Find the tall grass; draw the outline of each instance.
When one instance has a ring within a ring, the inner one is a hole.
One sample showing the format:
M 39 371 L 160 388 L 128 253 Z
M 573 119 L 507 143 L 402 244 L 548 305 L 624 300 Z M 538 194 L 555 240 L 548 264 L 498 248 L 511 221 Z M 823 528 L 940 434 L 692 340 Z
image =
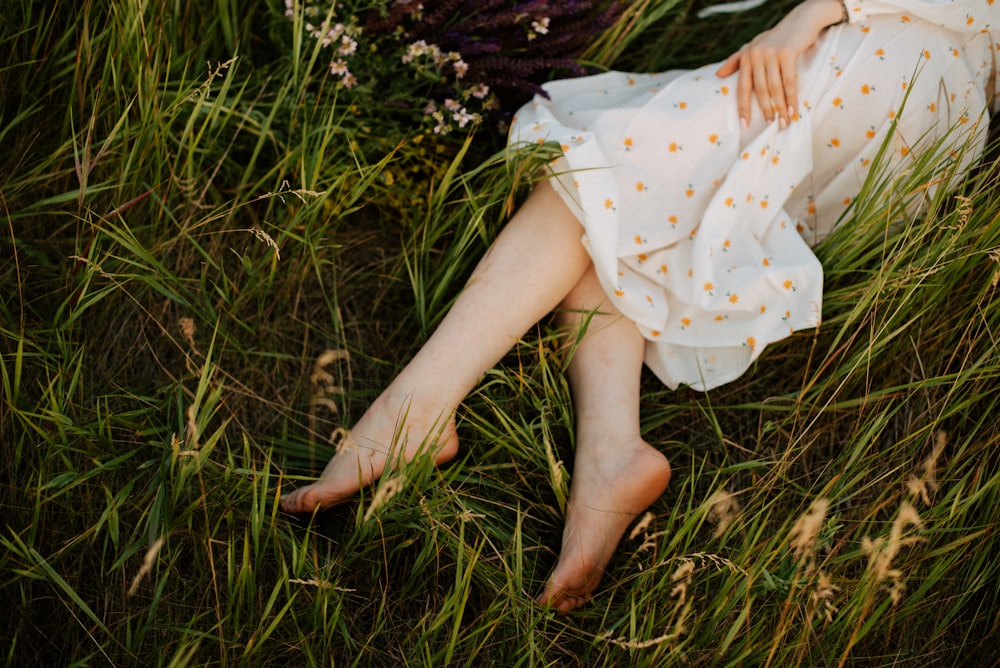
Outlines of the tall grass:
M 554 563 L 572 468 L 573 422 L 559 333 L 544 322 L 490 373 L 460 410 L 461 456 L 440 469 L 418 459 L 343 506 L 308 519 L 283 516 L 274 504 L 282 489 L 314 475 L 332 452 L 337 428 L 348 427 L 433 328 L 546 155 L 506 164 L 490 131 L 444 141 L 402 123 L 389 110 L 348 104 L 317 66 L 321 55 L 276 3 L 36 3 L 18 0 L 3 14 L 0 41 L 11 61 L 0 69 L 0 481 L 0 606 L 11 612 L 0 633 L 7 665 L 823 665 L 986 665 L 997 662 L 1000 436 L 997 429 L 1000 250 L 999 166 L 990 160 L 955 192 L 925 189 L 943 170 L 929 157 L 892 184 L 871 183 L 837 233 L 818 249 L 828 274 L 824 325 L 771 348 L 746 378 L 706 395 L 644 383 L 643 427 L 674 463 L 674 483 L 623 542 L 593 602 L 569 616 L 550 613 L 531 603 Z M 689 2 L 654 0 L 634 4 L 587 59 L 651 69 L 691 64 L 693 41 L 713 32 L 703 51 L 720 56 L 772 16 L 704 24 L 688 18 Z M 914 216 L 902 203 L 924 192 L 926 213 Z

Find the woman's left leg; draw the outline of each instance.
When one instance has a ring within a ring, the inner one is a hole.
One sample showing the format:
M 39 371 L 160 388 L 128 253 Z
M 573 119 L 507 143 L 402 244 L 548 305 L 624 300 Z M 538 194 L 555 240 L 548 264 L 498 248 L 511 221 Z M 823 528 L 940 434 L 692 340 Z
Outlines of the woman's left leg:
M 589 318 L 586 331 L 571 360 L 568 372 L 575 410 L 577 436 L 574 467 L 560 557 L 537 602 L 565 611 L 578 607 L 589 599 L 629 524 L 664 492 L 670 477 L 670 465 L 665 457 L 641 438 L 639 422 L 640 381 L 645 341 L 635 325 L 610 304 L 591 266 L 563 303 L 560 318 L 572 334 Z

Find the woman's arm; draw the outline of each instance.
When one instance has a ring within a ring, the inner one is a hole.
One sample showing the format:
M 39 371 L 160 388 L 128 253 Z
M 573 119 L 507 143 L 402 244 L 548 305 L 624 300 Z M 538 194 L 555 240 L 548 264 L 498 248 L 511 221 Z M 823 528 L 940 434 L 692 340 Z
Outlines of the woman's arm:
M 997 32 L 1000 28 L 1000 4 L 993 0 L 843 0 L 850 23 L 861 23 L 870 17 L 881 15 L 897 15 L 902 20 L 908 21 L 918 19 L 933 23 L 948 30 L 961 33 Z
M 739 72 L 737 88 L 738 110 L 741 126 L 745 128 L 749 125 L 752 95 L 755 95 L 765 119 L 770 122 L 777 116 L 782 127 L 786 126 L 795 113 L 797 105 L 797 63 L 799 56 L 814 44 L 824 29 L 847 19 L 844 4 L 839 0 L 806 0 L 797 6 L 775 26 L 759 35 L 727 59 L 716 72 L 721 78 Z

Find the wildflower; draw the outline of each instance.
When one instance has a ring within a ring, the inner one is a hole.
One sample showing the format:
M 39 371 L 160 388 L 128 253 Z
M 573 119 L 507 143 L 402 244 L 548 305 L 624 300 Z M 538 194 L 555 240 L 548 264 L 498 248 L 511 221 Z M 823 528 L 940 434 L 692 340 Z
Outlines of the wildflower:
M 540 35 L 544 35 L 549 32 L 550 18 L 548 17 L 544 17 L 541 19 L 533 21 L 532 26 L 532 30 L 536 33 Z
M 477 99 L 485 99 L 489 93 L 489 86 L 483 83 L 477 83 L 468 89 L 471 96 Z
M 355 53 L 358 45 L 356 40 L 346 34 L 341 37 L 341 44 L 338 49 L 338 53 L 343 56 L 349 56 Z
M 460 79 L 464 77 L 467 72 L 468 72 L 469 68 L 468 64 L 462 59 L 458 59 L 452 64 L 456 74 L 456 77 Z

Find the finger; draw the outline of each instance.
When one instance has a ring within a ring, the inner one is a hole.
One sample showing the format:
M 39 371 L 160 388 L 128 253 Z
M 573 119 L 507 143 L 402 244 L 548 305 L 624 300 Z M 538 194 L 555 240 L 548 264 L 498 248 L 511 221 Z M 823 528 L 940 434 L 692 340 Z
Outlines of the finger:
M 729 56 L 717 70 L 716 75 L 721 78 L 727 77 L 737 71 L 740 62 L 741 52 L 739 51 Z
M 751 55 L 753 83 L 753 88 L 756 94 L 758 104 L 765 119 L 769 123 L 774 119 L 774 112 L 770 97 L 771 97 L 768 85 L 766 66 L 763 54 L 755 50 Z
M 795 55 L 787 52 L 783 57 L 781 63 L 781 69 L 786 106 L 788 110 L 789 121 L 793 120 L 797 112 L 798 105 L 797 94 L 797 59 Z
M 737 93 L 738 115 L 740 120 L 741 128 L 746 129 L 749 125 L 751 110 L 751 104 L 753 89 L 752 69 L 744 56 L 742 59 L 738 68 L 739 75 L 737 83 Z
M 788 122 L 788 116 L 781 69 L 778 58 L 776 54 L 771 54 L 766 63 L 765 67 L 767 75 L 767 87 L 773 112 L 777 113 L 781 127 L 786 127 Z

